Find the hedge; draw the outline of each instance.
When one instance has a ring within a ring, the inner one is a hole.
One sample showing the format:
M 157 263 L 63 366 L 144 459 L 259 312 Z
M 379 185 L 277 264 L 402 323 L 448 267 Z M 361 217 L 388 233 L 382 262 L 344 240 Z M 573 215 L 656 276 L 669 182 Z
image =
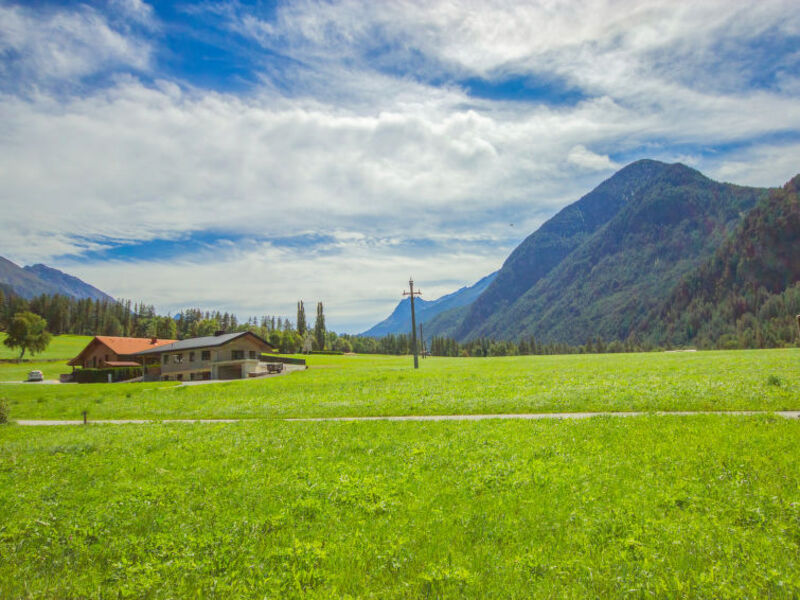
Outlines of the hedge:
M 100 369 L 84 368 L 76 371 L 74 377 L 74 381 L 78 383 L 107 383 L 110 375 L 112 382 L 125 381 L 142 375 L 142 371 L 141 367 L 119 367 L 117 368 L 110 368 Z
M 267 354 L 268 355 L 262 355 L 262 362 L 278 362 L 286 364 L 301 365 L 306 366 L 306 360 L 304 359 L 288 357 L 275 356 Z

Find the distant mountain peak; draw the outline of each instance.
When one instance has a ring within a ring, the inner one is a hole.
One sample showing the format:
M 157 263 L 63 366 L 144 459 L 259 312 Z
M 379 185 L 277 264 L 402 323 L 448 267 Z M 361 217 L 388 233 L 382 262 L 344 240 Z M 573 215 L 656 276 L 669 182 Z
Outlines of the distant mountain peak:
M 58 294 L 81 299 L 86 298 L 113 301 L 112 297 L 93 286 L 84 282 L 76 277 L 40 263 L 22 268 L 7 259 L 0 257 L 0 283 L 4 284 L 16 294 L 24 298 L 29 299 L 43 294 L 52 295 Z
M 434 300 L 426 300 L 421 298 L 415 299 L 415 310 L 417 323 L 422 324 L 451 309 L 467 306 L 482 293 L 495 277 L 496 272 L 484 277 L 471 286 L 465 286 L 456 291 Z M 410 298 L 403 298 L 396 306 L 390 316 L 359 335 L 369 337 L 381 337 L 391 334 L 409 333 L 411 328 L 410 305 Z
M 553 341 L 581 343 L 589 336 L 601 335 L 618 339 L 631 330 L 632 323 L 686 272 L 711 254 L 714 249 L 767 190 L 715 182 L 686 164 L 640 159 L 625 166 L 581 198 L 561 210 L 514 249 L 491 284 L 471 305 L 448 317 L 444 331 L 461 341 L 484 337 L 512 339 L 531 334 Z M 441 318 L 430 329 L 436 334 Z

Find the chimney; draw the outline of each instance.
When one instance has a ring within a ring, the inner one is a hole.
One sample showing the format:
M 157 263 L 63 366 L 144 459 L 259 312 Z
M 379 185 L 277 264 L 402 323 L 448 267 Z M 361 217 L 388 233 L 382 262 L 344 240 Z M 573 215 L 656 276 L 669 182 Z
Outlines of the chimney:
M 155 345 L 156 344 L 158 340 L 157 337 L 152 337 L 150 341 L 151 345 Z
M 220 336 L 225 334 L 225 331 L 223 330 L 217 330 L 214 335 L 216 336 Z

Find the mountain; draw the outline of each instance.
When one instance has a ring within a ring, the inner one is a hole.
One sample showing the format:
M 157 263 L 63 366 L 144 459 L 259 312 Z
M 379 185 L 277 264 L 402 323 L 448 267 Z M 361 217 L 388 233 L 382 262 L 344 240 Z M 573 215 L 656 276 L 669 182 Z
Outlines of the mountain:
M 493 273 L 483 278 L 471 286 L 466 286 L 452 293 L 431 301 L 425 300 L 421 297 L 415 299 L 415 313 L 417 324 L 424 324 L 443 312 L 460 307 L 468 306 L 491 284 L 497 273 Z M 409 333 L 411 328 L 410 300 L 405 297 L 396 307 L 389 317 L 359 335 L 370 337 L 381 337 L 391 334 Z
M 14 263 L 0 256 L 0 283 L 4 284 L 18 295 L 26 298 L 30 298 L 42 294 L 49 294 L 56 293 L 52 285 L 47 282 L 40 280 L 36 275 L 26 271 Z
M 461 342 L 481 337 L 515 340 L 532 335 L 540 340 L 582 344 L 589 338 L 624 339 L 656 308 L 661 305 L 681 279 L 709 259 L 750 210 L 769 190 L 715 182 L 685 165 L 642 160 L 625 167 L 575 203 L 565 208 L 535 231 L 514 250 L 486 290 L 471 306 L 442 313 L 428 325 L 427 335 L 450 334 Z
M 36 276 L 41 280 L 47 282 L 61 290 L 59 293 L 77 298 L 89 298 L 97 300 L 106 300 L 113 301 L 112 297 L 91 285 L 84 282 L 78 278 L 58 270 L 39 263 L 32 266 L 25 266 L 24 270 Z
M 57 294 L 79 298 L 88 298 L 113 301 L 111 296 L 75 277 L 53 268 L 38 264 L 22 268 L 7 259 L 0 257 L 0 283 L 21 297 L 29 299 L 42 294 L 52 295 Z
M 798 333 L 795 316 L 800 314 L 800 174 L 780 189 L 774 190 L 749 212 L 739 227 L 717 250 L 712 257 L 683 278 L 667 297 L 638 328 L 638 334 L 657 344 L 692 344 L 702 347 L 771 347 L 795 343 Z
M 470 307 L 454 334 L 457 339 L 467 339 L 491 334 L 494 328 L 490 325 L 494 315 L 502 314 L 536 283 L 547 274 L 616 214 L 624 205 L 663 171 L 665 164 L 651 160 L 641 160 L 627 166 L 577 201 L 563 209 L 529 236 L 512 252 L 499 271 L 493 283 Z

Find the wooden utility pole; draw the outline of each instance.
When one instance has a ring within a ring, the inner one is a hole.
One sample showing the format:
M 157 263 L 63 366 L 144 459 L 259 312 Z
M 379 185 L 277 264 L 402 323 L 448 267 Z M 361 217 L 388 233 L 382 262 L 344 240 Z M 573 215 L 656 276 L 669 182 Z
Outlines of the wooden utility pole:
M 423 332 L 423 325 L 421 322 L 419 326 L 420 338 L 420 344 L 422 352 L 422 358 L 425 359 L 427 354 L 424 337 Z
M 410 278 L 409 283 L 409 292 L 403 292 L 403 296 L 410 296 L 411 317 L 412 323 L 411 331 L 412 337 L 412 344 L 414 359 L 414 368 L 417 369 L 419 368 L 416 334 L 415 308 L 414 303 L 414 295 L 421 295 L 420 291 L 414 291 L 414 285 L 413 278 Z

